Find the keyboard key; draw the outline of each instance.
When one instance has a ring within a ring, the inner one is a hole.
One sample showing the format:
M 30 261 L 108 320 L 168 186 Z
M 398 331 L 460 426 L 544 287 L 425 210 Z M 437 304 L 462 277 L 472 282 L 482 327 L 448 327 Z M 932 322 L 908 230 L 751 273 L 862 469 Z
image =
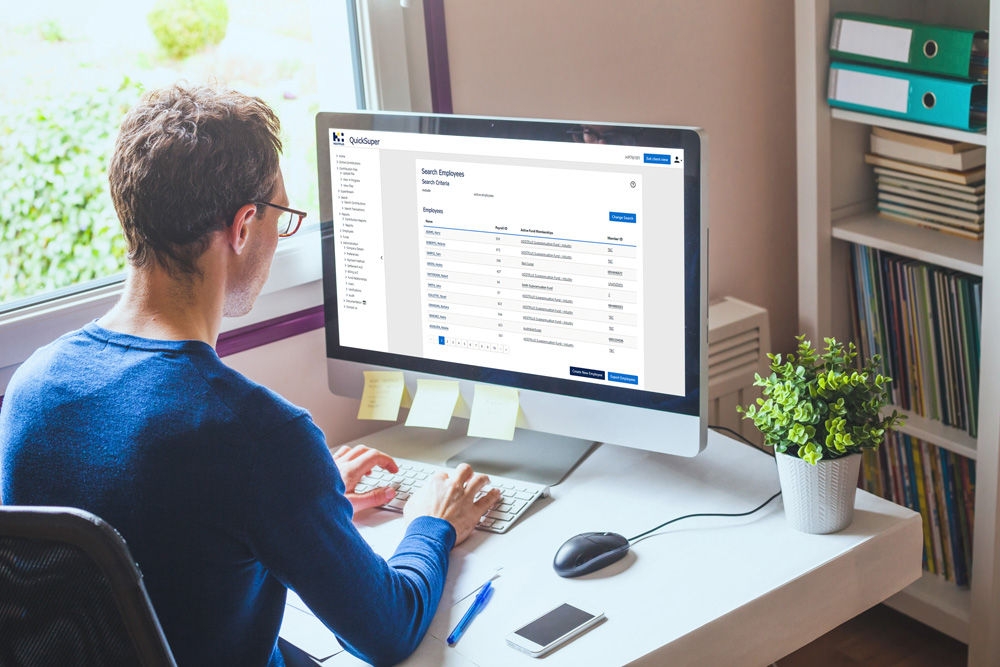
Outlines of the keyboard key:
M 543 485 L 535 485 L 502 477 L 492 476 L 490 485 L 485 488 L 484 492 L 494 487 L 501 491 L 502 499 L 495 508 L 481 518 L 477 528 L 486 531 L 502 533 L 509 528 L 534 500 L 547 494 L 547 488 Z M 390 486 L 396 490 L 397 496 L 382 508 L 400 512 L 411 494 L 422 487 L 431 476 L 439 470 L 451 473 L 449 469 L 404 459 L 396 459 L 399 471 L 394 474 L 377 467 L 357 485 L 356 491 L 360 493 L 374 488 Z
M 509 513 L 495 510 L 491 510 L 487 512 L 486 516 L 492 519 L 499 520 L 508 521 L 513 519 L 513 515 Z

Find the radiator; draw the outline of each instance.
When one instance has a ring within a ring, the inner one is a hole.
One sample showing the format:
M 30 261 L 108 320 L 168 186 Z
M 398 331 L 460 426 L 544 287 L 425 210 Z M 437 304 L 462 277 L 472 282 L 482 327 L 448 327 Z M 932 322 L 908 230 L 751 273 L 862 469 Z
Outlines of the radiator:
M 726 297 L 709 305 L 708 326 L 709 426 L 723 426 L 739 433 L 759 447 L 762 442 L 762 436 L 750 420 L 745 420 L 736 411 L 736 405 L 746 405 L 760 396 L 760 388 L 753 386 L 754 374 L 766 375 L 769 371 L 769 360 L 766 355 L 770 348 L 770 339 L 768 313 L 766 309 L 731 297 Z

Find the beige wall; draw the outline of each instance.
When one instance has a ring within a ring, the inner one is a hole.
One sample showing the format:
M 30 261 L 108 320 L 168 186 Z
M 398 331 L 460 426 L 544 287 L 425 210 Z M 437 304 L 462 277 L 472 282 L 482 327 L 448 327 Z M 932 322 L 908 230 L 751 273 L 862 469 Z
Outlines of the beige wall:
M 794 65 L 793 0 L 445 0 L 445 11 L 454 113 L 702 126 L 708 135 L 708 188 L 710 299 L 730 295 L 767 307 L 771 320 L 772 348 L 790 350 L 797 332 Z

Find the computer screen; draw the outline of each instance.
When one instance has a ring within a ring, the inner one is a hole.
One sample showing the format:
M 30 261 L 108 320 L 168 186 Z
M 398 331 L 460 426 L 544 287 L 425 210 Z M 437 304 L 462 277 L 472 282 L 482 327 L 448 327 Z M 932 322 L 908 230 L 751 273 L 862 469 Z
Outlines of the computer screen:
M 696 455 L 706 443 L 707 385 L 706 227 L 703 222 L 703 137 L 697 128 L 380 112 L 318 113 L 317 136 L 328 376 L 334 394 L 361 398 L 366 370 L 401 370 L 411 396 L 420 377 L 458 380 L 463 406 L 472 407 L 477 383 L 516 389 L 520 406 L 514 440 L 534 436 L 522 456 L 533 457 L 557 437 L 604 442 L 687 456 Z M 458 408 L 451 431 L 460 432 L 469 409 Z

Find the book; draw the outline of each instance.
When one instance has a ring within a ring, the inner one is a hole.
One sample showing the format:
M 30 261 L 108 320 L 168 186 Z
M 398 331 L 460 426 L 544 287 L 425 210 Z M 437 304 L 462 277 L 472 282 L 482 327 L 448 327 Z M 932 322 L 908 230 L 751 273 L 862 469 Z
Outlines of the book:
M 902 195 L 891 192 L 880 190 L 878 194 L 879 205 L 893 206 L 902 209 L 912 209 L 930 214 L 935 213 L 942 217 L 942 222 L 954 220 L 957 226 L 973 229 L 982 229 L 984 221 L 984 213 L 980 211 L 973 211 L 952 207 L 946 204 L 938 204 L 921 198 L 913 197 L 907 194 Z
M 959 511 L 959 503 L 961 502 L 955 482 L 953 466 L 955 465 L 955 455 L 943 448 L 939 448 L 943 489 L 948 527 L 947 534 L 949 551 L 950 551 L 955 583 L 960 586 L 968 585 L 968 573 L 965 566 L 966 560 L 962 544 Z
M 933 272 L 935 302 L 933 309 L 933 315 L 937 341 L 941 350 L 941 390 L 943 394 L 945 403 L 946 423 L 954 424 L 960 428 L 965 428 L 963 413 L 961 407 L 962 403 L 956 391 L 959 383 L 955 371 L 955 354 L 949 317 L 947 277 L 943 271 L 938 270 Z
M 957 171 L 964 171 L 985 165 L 986 159 L 986 150 L 984 146 L 958 141 L 927 137 L 875 126 L 871 130 L 870 141 L 871 152 L 887 157 L 930 166 Z
M 911 200 L 916 204 L 923 202 L 930 204 L 935 204 L 953 209 L 983 214 L 985 210 L 985 198 L 973 196 L 969 197 L 957 193 L 951 194 L 941 194 L 929 191 L 928 189 L 899 186 L 878 177 L 877 182 L 877 192 L 893 195 Z
M 894 439 L 897 447 L 909 447 L 912 451 L 913 464 L 916 472 L 915 476 L 918 488 L 918 500 L 917 505 L 910 508 L 919 512 L 922 518 L 924 542 L 924 567 L 929 570 L 934 565 L 932 556 L 934 552 L 931 531 L 930 510 L 923 472 L 922 452 L 916 442 L 907 436 L 901 436 Z
M 969 197 L 985 197 L 985 183 L 981 182 L 970 184 L 962 184 L 900 171 L 883 167 L 876 166 L 874 169 L 877 179 L 890 180 L 908 187 L 917 187 L 934 192 L 945 193 L 955 193 L 955 196 L 962 195 Z
M 944 462 L 946 451 L 928 443 L 927 445 L 931 458 L 934 479 L 936 480 L 935 492 L 937 497 L 939 516 L 939 527 L 942 552 L 946 565 L 946 577 L 948 581 L 955 582 L 954 556 L 950 541 L 951 529 L 950 516 L 948 512 L 948 498 L 946 490 L 946 478 Z
M 945 558 L 941 536 L 941 515 L 943 508 L 939 506 L 939 496 L 937 492 L 939 480 L 935 475 L 934 458 L 931 454 L 930 448 L 935 446 L 921 440 L 913 439 L 914 446 L 921 449 L 924 470 L 925 484 L 927 491 L 934 557 L 936 567 L 933 572 L 947 578 L 948 570 Z
M 906 173 L 922 176 L 944 182 L 956 183 L 966 185 L 983 182 L 985 178 L 985 167 L 979 167 L 964 171 L 958 171 L 935 168 L 894 159 L 871 153 L 865 153 L 865 162 L 874 166 L 887 168 Z
M 886 330 L 889 334 L 889 346 L 893 380 L 892 385 L 894 389 L 893 401 L 905 409 L 909 408 L 909 367 L 904 358 L 904 325 L 902 289 L 899 284 L 895 267 L 898 263 L 897 257 L 875 250 L 875 256 L 878 263 L 887 304 L 886 313 Z
M 940 340 L 937 335 L 933 313 L 934 306 L 933 277 L 933 268 L 925 263 L 917 263 L 912 268 L 917 295 L 916 303 L 917 307 L 916 316 L 918 327 L 918 349 L 921 356 L 922 384 L 924 391 L 924 414 L 934 420 L 944 421 L 940 380 Z
M 900 222 L 924 228 L 951 234 L 963 238 L 974 240 L 981 240 L 983 237 L 983 230 L 976 231 L 964 229 L 947 224 L 928 220 L 920 216 L 912 216 L 887 210 L 879 210 L 879 215 L 889 220 L 896 222 Z

